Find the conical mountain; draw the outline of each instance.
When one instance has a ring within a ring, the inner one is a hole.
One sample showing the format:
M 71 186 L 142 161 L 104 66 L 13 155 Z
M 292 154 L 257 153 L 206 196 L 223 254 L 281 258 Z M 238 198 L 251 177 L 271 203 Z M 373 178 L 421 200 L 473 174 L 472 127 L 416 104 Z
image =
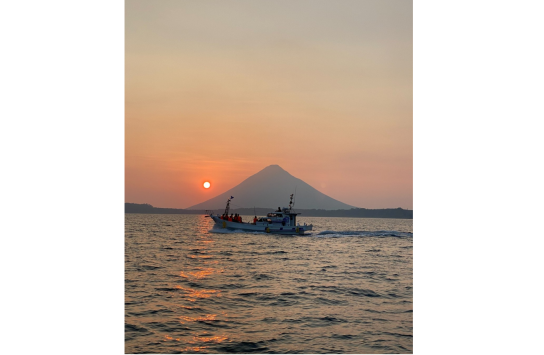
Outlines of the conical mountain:
M 235 196 L 231 203 L 231 208 L 246 208 L 259 207 L 268 208 L 287 207 L 289 202 L 290 195 L 296 191 L 295 209 L 324 209 L 328 210 L 345 209 L 355 208 L 330 197 L 322 193 L 303 181 L 293 176 L 277 165 L 270 165 L 254 175 L 251 176 L 238 185 L 222 194 L 199 204 L 189 207 L 189 209 L 209 210 L 220 209 L 224 209 L 227 199 L 231 196 Z

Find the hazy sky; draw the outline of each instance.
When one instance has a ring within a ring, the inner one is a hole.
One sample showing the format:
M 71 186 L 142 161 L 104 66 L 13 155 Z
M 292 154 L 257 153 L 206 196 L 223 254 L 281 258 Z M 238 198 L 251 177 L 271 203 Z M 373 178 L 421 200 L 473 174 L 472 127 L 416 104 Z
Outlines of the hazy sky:
M 185 208 L 222 193 L 269 165 L 276 164 L 329 196 L 351 205 L 367 208 L 412 208 L 412 2 L 403 0 L 353 1 L 286 0 L 254 1 L 163 0 L 159 1 L 126 0 L 126 202 L 149 203 L 157 207 Z M 211 181 L 212 187 L 206 190 L 202 186 L 203 181 Z

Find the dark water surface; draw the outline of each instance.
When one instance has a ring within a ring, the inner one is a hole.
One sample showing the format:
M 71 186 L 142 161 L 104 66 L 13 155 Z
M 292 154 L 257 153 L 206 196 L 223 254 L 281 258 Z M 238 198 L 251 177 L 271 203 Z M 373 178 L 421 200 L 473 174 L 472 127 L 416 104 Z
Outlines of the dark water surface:
M 314 217 L 299 218 L 301 223 L 313 223 L 315 230 L 309 236 L 284 236 L 215 231 L 211 219 L 198 215 L 167 215 L 125 214 L 125 353 L 411 353 L 413 348 L 412 257 L 412 220 Z

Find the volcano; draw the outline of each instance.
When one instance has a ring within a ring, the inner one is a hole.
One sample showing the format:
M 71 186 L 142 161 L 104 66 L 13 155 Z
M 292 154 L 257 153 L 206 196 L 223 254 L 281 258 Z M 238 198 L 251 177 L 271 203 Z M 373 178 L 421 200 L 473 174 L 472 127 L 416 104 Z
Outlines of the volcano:
M 348 209 L 355 208 L 330 197 L 320 192 L 300 179 L 293 176 L 283 169 L 278 165 L 270 165 L 257 173 L 249 177 L 238 185 L 231 189 L 217 196 L 199 204 L 190 207 L 187 209 L 210 210 L 221 209 L 225 207 L 226 202 L 232 195 L 234 198 L 231 203 L 231 208 L 251 208 L 255 207 L 268 208 L 287 207 L 289 202 L 289 195 L 295 193 L 296 187 L 295 208 L 304 209 L 323 209 L 327 210 Z

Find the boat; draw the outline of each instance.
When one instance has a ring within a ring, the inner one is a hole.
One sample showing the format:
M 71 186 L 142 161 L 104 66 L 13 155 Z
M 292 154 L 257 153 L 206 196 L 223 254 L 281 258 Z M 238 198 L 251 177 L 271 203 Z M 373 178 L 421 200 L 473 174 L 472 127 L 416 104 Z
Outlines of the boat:
M 248 222 L 241 222 L 231 221 L 222 218 L 225 216 L 229 216 L 230 203 L 233 198 L 232 196 L 227 201 L 225 210 L 222 215 L 211 213 L 209 213 L 209 217 L 215 222 L 215 227 L 232 230 L 238 230 L 254 232 L 262 232 L 276 234 L 297 235 L 302 235 L 306 232 L 312 230 L 313 225 L 304 223 L 302 226 L 297 221 L 297 216 L 300 213 L 295 213 L 293 209 L 293 193 L 290 197 L 289 207 L 280 208 L 267 214 L 266 217 L 261 217 Z

